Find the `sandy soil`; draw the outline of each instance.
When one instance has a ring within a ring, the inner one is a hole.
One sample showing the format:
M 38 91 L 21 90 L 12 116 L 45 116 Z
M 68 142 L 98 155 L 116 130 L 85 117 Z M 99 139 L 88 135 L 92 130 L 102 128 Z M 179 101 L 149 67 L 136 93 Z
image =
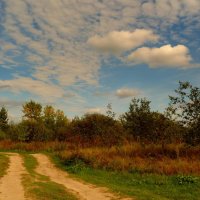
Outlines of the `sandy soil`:
M 103 188 L 99 188 L 93 185 L 89 184 L 87 184 L 81 181 L 75 180 L 69 177 L 67 173 L 55 167 L 51 162 L 48 157 L 42 154 L 33 154 L 33 156 L 37 159 L 39 164 L 36 170 L 38 174 L 39 173 L 49 177 L 51 180 L 55 182 L 63 185 L 68 189 L 76 193 L 81 199 L 88 200 L 103 200 L 120 199 L 120 198 L 115 196 L 107 191 Z M 131 200 L 128 198 L 124 199 L 122 200 Z
M 26 173 L 25 168 L 24 169 L 22 158 L 18 155 L 20 154 L 16 154 L 12 153 L 14 154 L 9 154 L 10 162 L 9 167 L 5 176 L 0 179 L 0 199 L 3 200 L 25 200 L 24 189 L 21 182 L 23 173 Z

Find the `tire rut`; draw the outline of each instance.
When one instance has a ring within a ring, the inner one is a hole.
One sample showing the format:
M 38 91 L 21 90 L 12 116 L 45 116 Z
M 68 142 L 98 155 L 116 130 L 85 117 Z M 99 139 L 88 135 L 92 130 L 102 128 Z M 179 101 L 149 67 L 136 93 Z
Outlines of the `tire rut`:
M 26 172 L 26 171 L 23 165 L 23 160 L 19 154 L 9 153 L 9 161 L 10 159 L 9 167 L 7 171 L 7 174 L 3 176 L 0 180 L 0 200 L 27 200 L 25 197 L 25 192 L 22 183 L 22 177 Z
M 132 200 L 129 198 L 121 198 L 117 197 L 113 194 L 107 191 L 106 189 L 97 187 L 91 184 L 87 184 L 73 179 L 65 172 L 55 167 L 54 165 L 46 155 L 40 154 L 33 154 L 33 155 L 37 160 L 39 164 L 36 170 L 37 173 L 42 174 L 49 177 L 51 180 L 55 182 L 63 185 L 68 189 L 75 192 L 81 199 L 88 200 L 111 200 L 115 199 L 128 200 Z

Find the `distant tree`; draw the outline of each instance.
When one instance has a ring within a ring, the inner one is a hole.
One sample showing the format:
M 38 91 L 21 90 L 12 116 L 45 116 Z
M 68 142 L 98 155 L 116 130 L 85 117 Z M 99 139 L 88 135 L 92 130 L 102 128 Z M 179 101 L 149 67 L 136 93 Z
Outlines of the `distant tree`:
M 23 116 L 25 120 L 33 121 L 37 121 L 41 120 L 42 107 L 40 103 L 37 103 L 31 100 L 32 101 L 27 102 L 23 105 L 23 109 L 22 111 L 24 114 L 24 116 Z
M 112 108 L 112 104 L 110 102 L 107 106 L 107 111 L 106 112 L 107 116 L 113 119 L 115 118 L 116 114 L 117 113 L 113 112 Z
M 8 113 L 6 109 L 4 108 L 6 107 L 2 107 L 0 111 L 0 128 L 2 131 L 6 131 L 8 128 Z
M 200 125 L 199 127 L 200 121 L 200 89 L 191 85 L 190 82 L 183 82 L 179 81 L 179 85 L 178 89 L 175 90 L 176 96 L 169 96 L 170 100 L 169 106 L 167 110 L 168 115 L 172 118 L 174 118 L 180 122 L 187 130 L 186 139 L 190 144 L 200 144 Z
M 32 101 L 26 102 L 23 106 L 23 107 L 22 111 L 24 115 L 23 114 L 23 118 L 22 122 L 23 124 L 22 127 L 24 128 L 22 129 L 27 131 L 26 140 L 28 142 L 30 142 L 36 139 L 36 137 L 38 141 L 38 135 L 40 135 L 43 129 L 42 114 L 42 105 L 39 103 L 35 103 L 37 102 L 30 100 Z
M 69 121 L 67 117 L 65 115 L 63 111 L 58 109 L 55 113 L 55 134 L 54 139 L 56 139 L 60 141 L 63 141 L 67 139 L 67 128 L 68 130 Z
M 56 114 L 55 110 L 52 106 L 48 105 L 44 107 L 43 114 L 43 118 L 45 126 L 50 129 L 53 130 L 55 129 L 55 125 L 56 121 L 55 122 L 56 118 L 55 120 L 56 116 Z
M 55 119 L 56 127 L 59 128 L 57 127 L 62 127 L 66 126 L 69 122 L 68 118 L 66 117 L 63 111 L 58 109 L 55 114 Z

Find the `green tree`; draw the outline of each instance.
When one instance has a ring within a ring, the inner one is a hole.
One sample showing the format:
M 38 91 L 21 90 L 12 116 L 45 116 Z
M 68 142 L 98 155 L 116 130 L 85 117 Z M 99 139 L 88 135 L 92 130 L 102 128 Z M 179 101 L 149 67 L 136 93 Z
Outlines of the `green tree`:
M 113 112 L 112 108 L 112 104 L 110 102 L 107 106 L 107 111 L 106 112 L 107 116 L 113 119 L 115 118 L 116 114 L 117 113 Z
M 45 126 L 53 131 L 55 129 L 55 125 L 56 121 L 55 122 L 56 118 L 55 120 L 56 116 L 56 114 L 55 110 L 52 106 L 48 105 L 44 107 L 43 114 L 43 118 Z
M 8 128 L 8 113 L 6 109 L 4 108 L 6 107 L 2 107 L 0 111 L 0 128 L 2 131 L 6 131 Z
M 68 125 L 69 121 L 67 117 L 65 115 L 63 111 L 58 109 L 55 114 L 55 120 L 56 126 L 57 128 L 62 127 L 64 127 Z
M 24 129 L 27 130 L 26 141 L 29 142 L 30 142 L 36 139 L 36 137 L 38 141 L 39 139 L 38 135 L 41 135 L 42 129 L 43 131 L 42 113 L 42 107 L 40 103 L 37 103 L 31 100 L 31 101 L 25 103 L 23 106 L 22 112 L 24 113 L 23 117 L 23 121 L 22 121 Z
M 169 107 L 167 108 L 167 112 L 170 117 L 175 119 L 179 121 L 185 128 L 187 130 L 186 133 L 186 140 L 191 144 L 199 144 L 200 142 L 200 125 L 199 127 L 200 121 L 200 89 L 197 87 L 191 86 L 193 85 L 189 82 L 183 82 L 179 81 L 179 85 L 178 89 L 175 90 L 176 96 L 169 96 L 170 100 Z
M 86 144 L 91 145 L 103 145 L 110 146 L 112 145 L 121 143 L 124 135 L 124 130 L 122 126 L 119 122 L 109 117 L 102 114 L 94 113 L 92 114 L 88 114 L 84 115 L 81 119 L 79 118 L 74 118 L 71 123 L 70 125 L 70 129 L 72 136 L 74 136 L 78 138 Z
M 121 121 L 124 126 L 128 131 L 128 132 L 134 136 L 134 138 L 140 141 L 148 140 L 151 135 L 150 133 L 152 132 L 153 118 L 150 108 L 150 101 L 146 100 L 145 98 L 143 99 L 138 99 L 134 98 L 131 102 L 128 111 L 120 117 L 121 119 Z
M 67 139 L 66 136 L 67 138 L 67 129 L 69 124 L 69 120 L 68 119 L 65 115 L 63 111 L 58 109 L 55 113 L 55 134 L 54 139 L 56 139 L 60 141 L 63 141 Z
M 22 111 L 24 114 L 24 116 L 23 116 L 25 120 L 33 121 L 37 121 L 41 120 L 42 107 L 40 103 L 37 103 L 31 100 L 32 101 L 27 102 L 23 105 L 23 109 Z

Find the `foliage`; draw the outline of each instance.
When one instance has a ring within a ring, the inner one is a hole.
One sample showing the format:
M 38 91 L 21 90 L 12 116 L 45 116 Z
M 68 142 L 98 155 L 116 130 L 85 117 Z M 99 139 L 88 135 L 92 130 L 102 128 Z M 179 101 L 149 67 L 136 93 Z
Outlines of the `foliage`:
M 198 179 L 197 178 L 197 177 L 190 176 L 178 175 L 176 178 L 176 180 L 179 185 L 190 184 L 196 183 Z
M 5 132 L 0 129 L 0 140 L 2 140 L 6 139 L 6 135 L 7 136 Z
M 23 106 L 23 110 L 24 116 L 20 126 L 15 130 L 15 134 L 18 135 L 17 140 L 30 142 L 31 141 L 47 141 L 55 139 L 59 139 L 60 130 L 64 128 L 68 125 L 68 120 L 63 111 L 59 110 L 55 110 L 52 106 L 49 105 L 45 106 L 43 110 L 41 104 L 33 101 L 29 101 L 31 102 L 26 102 Z M 24 135 L 24 129 L 26 133 Z M 21 129 L 21 134 L 20 132 Z
M 112 105 L 110 102 L 107 106 L 107 110 L 106 113 L 108 117 L 114 119 L 116 115 L 115 111 L 114 113 L 112 109 Z
M 152 111 L 150 107 L 150 101 L 144 98 L 138 99 L 134 98 L 130 103 L 128 111 L 121 115 L 120 119 L 116 119 L 116 114 L 113 112 L 111 102 L 107 106 L 106 115 L 100 114 L 87 114 L 81 117 L 76 117 L 70 121 L 65 115 L 62 110 L 56 110 L 52 105 L 47 105 L 43 108 L 41 104 L 31 100 L 23 105 L 22 111 L 24 115 L 21 122 L 14 124 L 8 124 L 7 110 L 3 107 L 0 111 L 0 140 L 9 139 L 22 142 L 43 141 L 51 141 L 55 140 L 60 141 L 66 141 L 71 143 L 75 143 L 80 146 L 92 146 L 90 145 L 111 146 L 117 144 L 119 145 L 126 141 L 138 141 L 143 147 L 151 143 L 161 144 L 163 151 L 166 144 L 173 143 L 180 144 L 185 142 L 191 145 L 196 145 L 200 144 L 200 89 L 192 86 L 189 82 L 179 82 L 180 86 L 176 91 L 177 96 L 175 97 L 170 96 L 170 103 L 166 113 L 163 114 L 158 112 Z
M 169 108 L 168 109 L 171 114 L 178 118 L 183 125 L 187 125 L 189 126 L 198 121 L 200 117 L 200 89 L 197 87 L 192 86 L 189 82 L 181 82 L 180 80 L 178 89 L 175 90 L 175 93 L 178 95 L 174 97 L 173 96 L 169 96 L 170 100 Z
M 196 179 L 195 184 L 185 184 L 181 185 L 177 184 L 176 176 L 168 176 L 156 174 L 142 173 L 137 172 L 136 170 L 131 172 L 132 173 L 118 171 L 114 170 L 96 169 L 89 167 L 77 162 L 73 163 L 67 165 L 58 158 L 54 160 L 58 166 L 62 166 L 62 168 L 72 173 L 75 177 L 83 179 L 85 181 L 90 182 L 97 185 L 105 187 L 105 186 L 115 192 L 121 195 L 126 195 L 130 197 L 135 199 L 135 198 L 143 200 L 152 200 L 150 199 L 159 200 L 173 199 L 190 200 L 199 200 L 200 192 L 200 183 L 199 179 Z
M 4 108 L 6 107 L 2 107 L 0 111 L 0 128 L 2 131 L 6 131 L 8 128 L 8 114 L 6 109 Z
M 55 130 L 55 116 L 56 118 L 55 114 L 55 110 L 52 106 L 48 105 L 44 107 L 43 114 L 44 112 L 43 116 L 43 120 L 46 127 L 52 130 Z
M 119 122 L 108 116 L 106 116 L 102 114 L 86 114 L 80 119 L 81 118 L 76 118 L 71 122 L 70 126 L 70 130 L 72 135 L 79 136 L 85 141 L 97 143 L 107 145 L 112 145 L 121 142 L 124 132 L 123 128 Z
M 129 106 L 129 111 L 124 114 L 121 116 L 121 120 L 124 126 L 129 132 L 131 134 L 138 140 L 142 140 L 147 139 L 148 136 L 149 138 L 149 132 L 152 128 L 152 122 L 153 120 L 152 115 L 150 109 L 150 101 L 149 101 L 145 99 L 138 99 L 134 98 L 131 102 Z
M 169 96 L 170 100 L 169 106 L 167 109 L 168 114 L 172 117 L 177 119 L 186 129 L 186 142 L 193 145 L 200 144 L 200 89 L 197 87 L 192 86 L 189 82 L 179 82 L 179 87 L 175 91 L 175 92 L 177 96 L 173 97 L 174 96 Z
M 58 109 L 55 114 L 55 121 L 56 127 L 63 127 L 67 126 L 69 122 L 63 111 Z
M 30 102 L 26 102 L 23 106 L 23 110 L 22 111 L 24 114 L 24 116 L 23 116 L 25 120 L 34 121 L 39 121 L 41 118 L 42 107 L 40 103 L 37 103 L 31 100 Z

